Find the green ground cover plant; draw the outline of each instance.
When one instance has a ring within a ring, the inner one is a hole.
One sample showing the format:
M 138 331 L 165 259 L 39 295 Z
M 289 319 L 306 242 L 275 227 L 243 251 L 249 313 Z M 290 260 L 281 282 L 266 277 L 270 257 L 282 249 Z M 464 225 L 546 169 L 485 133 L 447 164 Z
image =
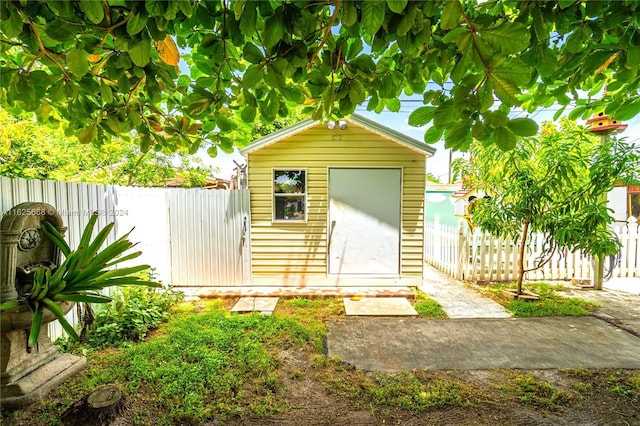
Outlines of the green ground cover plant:
M 571 316 L 589 316 L 599 305 L 581 299 L 562 296 L 556 293 L 564 288 L 558 284 L 554 285 L 546 283 L 531 283 L 527 284 L 527 288 L 530 292 L 539 296 L 539 300 L 528 300 L 514 299 L 504 294 L 505 290 L 512 290 L 516 288 L 516 283 L 494 283 L 481 286 L 475 286 L 484 294 L 490 297 L 500 303 L 515 317 Z
M 169 308 L 184 299 L 184 293 L 171 290 L 167 288 L 160 290 L 136 287 L 119 289 L 113 296 L 114 301 L 98 312 L 94 323 L 88 335 L 88 343 L 94 347 L 111 346 L 116 346 L 129 341 L 142 341 L 149 331 L 158 327 L 160 323 L 168 320 L 171 314 Z
M 545 406 L 552 409 L 556 409 L 566 404 L 573 398 L 579 398 L 577 392 L 566 391 L 558 388 L 553 384 L 547 381 L 539 379 L 529 372 L 524 374 L 517 374 L 501 387 L 502 391 L 513 394 L 518 397 L 519 401 L 525 404 L 529 404 Z
M 440 305 L 440 304 L 430 298 L 423 292 L 416 288 L 412 288 L 414 295 L 414 300 L 413 307 L 418 313 L 421 317 L 438 318 L 447 318 L 447 315 Z

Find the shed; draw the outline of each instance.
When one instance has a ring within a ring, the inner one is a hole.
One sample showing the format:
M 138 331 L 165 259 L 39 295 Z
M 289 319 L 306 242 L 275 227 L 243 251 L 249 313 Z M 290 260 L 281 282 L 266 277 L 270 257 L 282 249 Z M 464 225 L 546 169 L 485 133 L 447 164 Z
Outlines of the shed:
M 240 152 L 247 157 L 251 212 L 251 249 L 252 281 L 254 285 L 304 286 L 309 285 L 375 285 L 406 284 L 405 278 L 423 278 L 425 162 L 436 151 L 432 147 L 362 116 L 354 115 L 337 123 L 322 123 L 308 119 L 254 141 Z

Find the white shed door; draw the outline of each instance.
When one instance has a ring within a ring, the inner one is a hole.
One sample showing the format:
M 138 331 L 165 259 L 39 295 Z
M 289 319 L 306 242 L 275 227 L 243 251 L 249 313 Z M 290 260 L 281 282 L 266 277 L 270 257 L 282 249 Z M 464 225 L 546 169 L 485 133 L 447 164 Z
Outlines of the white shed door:
M 401 169 L 360 169 L 332 168 L 329 171 L 329 224 L 328 228 L 329 260 L 329 274 L 400 275 L 400 222 L 401 200 Z

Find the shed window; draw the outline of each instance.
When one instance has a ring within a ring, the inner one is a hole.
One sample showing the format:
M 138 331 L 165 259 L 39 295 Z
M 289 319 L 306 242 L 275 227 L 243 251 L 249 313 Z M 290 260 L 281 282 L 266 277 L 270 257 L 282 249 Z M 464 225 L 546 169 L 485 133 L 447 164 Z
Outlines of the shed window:
M 306 222 L 306 188 L 306 170 L 297 169 L 299 170 L 274 170 L 273 187 L 274 196 L 273 203 L 273 217 L 274 221 L 298 222 Z

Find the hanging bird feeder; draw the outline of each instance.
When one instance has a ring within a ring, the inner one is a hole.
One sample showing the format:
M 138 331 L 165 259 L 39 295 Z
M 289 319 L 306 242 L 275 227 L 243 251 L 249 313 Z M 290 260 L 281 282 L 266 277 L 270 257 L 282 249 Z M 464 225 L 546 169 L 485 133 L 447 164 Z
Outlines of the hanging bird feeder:
M 627 125 L 620 122 L 607 115 L 602 111 L 596 114 L 587 120 L 586 123 L 588 127 L 588 130 L 596 134 L 603 135 L 608 135 L 618 133 L 624 131 L 627 127 Z

